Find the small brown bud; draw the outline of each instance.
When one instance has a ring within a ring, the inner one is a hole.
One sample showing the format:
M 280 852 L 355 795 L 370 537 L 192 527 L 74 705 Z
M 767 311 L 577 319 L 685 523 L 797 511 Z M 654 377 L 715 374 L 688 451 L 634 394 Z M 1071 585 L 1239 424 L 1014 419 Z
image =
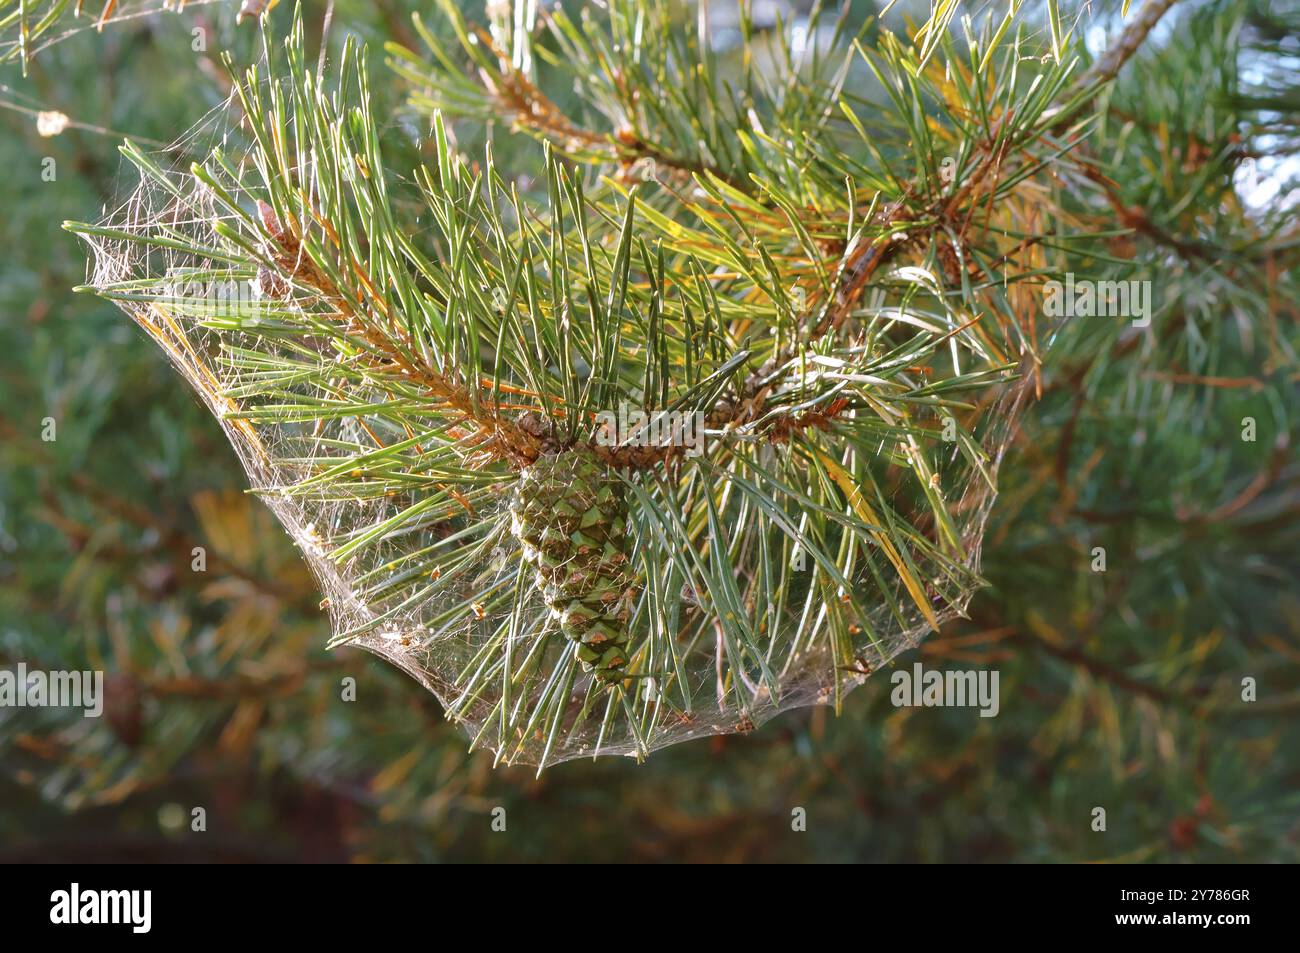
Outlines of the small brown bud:
M 276 216 L 272 207 L 267 203 L 259 199 L 257 205 L 259 216 L 264 228 L 276 241 L 283 244 L 285 235 L 283 227 Z

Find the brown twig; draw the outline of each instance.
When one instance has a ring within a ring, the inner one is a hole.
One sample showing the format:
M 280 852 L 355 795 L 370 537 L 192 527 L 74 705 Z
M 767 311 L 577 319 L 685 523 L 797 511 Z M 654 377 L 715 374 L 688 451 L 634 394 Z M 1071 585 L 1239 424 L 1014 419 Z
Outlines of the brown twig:
M 1107 50 L 1079 80 L 1076 89 L 1081 90 L 1106 84 L 1114 79 L 1127 61 L 1134 55 L 1154 27 L 1177 0 L 1146 0 L 1136 17 L 1126 26 L 1118 42 Z
M 416 362 L 406 355 L 414 350 L 406 340 L 407 349 L 394 347 L 390 335 L 402 338 L 404 333 L 393 324 L 382 330 L 366 315 L 359 314 L 334 284 L 308 257 L 302 245 L 301 227 L 297 221 L 280 224 L 269 204 L 259 201 L 258 207 L 263 226 L 275 244 L 269 248 L 270 256 L 280 270 L 292 278 L 316 289 L 324 300 L 355 327 L 374 352 L 393 365 L 398 373 L 436 399 L 446 408 L 460 414 L 475 429 L 470 438 L 476 449 L 524 466 L 536 460 L 543 450 L 537 438 L 498 412 L 491 394 L 480 389 L 477 393 Z M 388 317 L 386 304 L 375 295 L 373 284 L 361 264 L 343 250 L 330 224 L 304 198 L 304 206 L 313 216 L 325 235 L 349 260 L 345 262 L 374 304 L 379 317 Z
M 532 129 L 571 152 L 585 148 L 606 154 L 611 161 L 617 161 L 627 168 L 639 161 L 650 161 L 688 176 L 712 176 L 740 192 L 750 195 L 754 190 L 753 183 L 734 176 L 719 167 L 673 154 L 663 147 L 646 139 L 629 127 L 622 128 L 612 135 L 604 135 L 574 124 L 551 99 L 525 75 L 510 65 L 510 57 L 495 48 L 489 35 L 480 29 L 478 35 L 483 43 L 494 52 L 501 64 L 501 73 L 495 78 L 481 74 L 485 86 L 497 101 L 498 110 L 509 117 L 516 126 Z

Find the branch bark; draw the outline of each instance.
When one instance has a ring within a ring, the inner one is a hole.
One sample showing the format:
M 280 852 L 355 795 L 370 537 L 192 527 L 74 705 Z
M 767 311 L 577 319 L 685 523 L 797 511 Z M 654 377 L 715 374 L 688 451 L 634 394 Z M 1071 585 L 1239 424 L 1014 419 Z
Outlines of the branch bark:
M 1115 79 L 1122 68 L 1143 44 L 1153 28 L 1177 0 L 1147 0 L 1136 16 L 1124 29 L 1117 43 L 1107 49 L 1088 71 L 1084 73 L 1064 98 L 1069 98 L 1092 89 L 1092 94 L 1078 102 L 1073 109 L 1056 124 L 1054 132 L 1062 132 L 1070 116 L 1084 109 L 1093 102 L 1101 88 Z

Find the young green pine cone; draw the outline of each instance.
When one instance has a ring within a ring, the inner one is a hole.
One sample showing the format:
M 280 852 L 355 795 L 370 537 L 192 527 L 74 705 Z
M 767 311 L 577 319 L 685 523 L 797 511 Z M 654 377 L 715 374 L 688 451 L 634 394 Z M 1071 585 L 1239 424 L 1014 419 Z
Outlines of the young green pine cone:
M 629 638 L 626 626 L 630 601 L 638 586 L 626 547 L 627 511 L 622 482 L 608 467 L 583 450 L 543 456 L 521 472 L 510 506 L 512 531 L 522 545 L 524 558 L 536 571 L 536 584 L 566 637 L 578 644 L 577 657 L 605 683 L 618 681 L 626 664 Z

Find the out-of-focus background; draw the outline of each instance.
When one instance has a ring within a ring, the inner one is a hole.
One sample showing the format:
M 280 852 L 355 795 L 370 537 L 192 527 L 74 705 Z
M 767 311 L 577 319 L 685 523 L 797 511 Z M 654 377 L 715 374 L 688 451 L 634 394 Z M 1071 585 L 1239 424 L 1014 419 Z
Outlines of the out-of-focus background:
M 85 278 L 85 247 L 59 227 L 63 219 L 91 220 L 120 193 L 118 141 L 170 142 L 226 96 L 219 50 L 255 57 L 256 29 L 234 24 L 236 3 L 207 4 L 78 33 L 39 52 L 25 78 L 17 61 L 0 65 L 0 651 L 0 668 L 101 669 L 108 673 L 105 717 L 84 720 L 77 711 L 0 708 L 0 861 L 359 861 L 520 860 L 1219 861 L 1300 859 L 1300 486 L 1295 451 L 1297 353 L 1295 184 L 1300 43 L 1276 2 L 1187 3 L 1152 37 L 1152 50 L 1131 64 L 1093 141 L 1126 206 L 1145 210 L 1148 227 L 1113 239 L 1112 252 L 1158 271 L 1156 316 L 1149 334 L 1065 331 L 1008 457 L 984 552 L 990 586 L 973 600 L 970 620 L 947 627 L 897 663 L 1000 671 L 1001 713 L 984 720 L 974 710 L 894 708 L 886 672 L 849 697 L 839 717 L 824 708 L 789 713 L 752 734 L 688 743 L 633 761 L 571 762 L 544 772 L 497 768 L 444 721 L 437 701 L 405 675 L 356 649 L 323 650 L 329 627 L 313 582 L 285 534 L 255 498 L 220 430 L 155 348 L 116 308 L 70 290 Z M 412 45 L 408 0 L 339 1 L 333 29 Z M 403 87 L 374 57 L 376 100 L 401 122 Z M 1084 18 L 1085 40 L 1097 50 L 1116 21 L 1104 3 Z M 73 121 L 55 136 L 42 136 L 35 113 L 54 109 Z M 319 36 L 322 4 L 307 4 L 309 35 Z M 800 16 L 799 4 L 771 4 L 766 15 Z M 193 27 L 206 27 L 207 50 L 193 50 Z M 204 808 L 207 830 L 192 831 L 193 808 Z M 806 831 L 792 831 L 793 809 L 806 810 Z M 356 701 L 341 698 L 344 678 L 356 679 Z M 1257 700 L 1242 700 L 1244 678 L 1255 679 Z M 1094 808 L 1106 808 L 1106 831 L 1094 831 Z M 495 808 L 505 808 L 506 831 L 492 829 Z M 196 546 L 206 553 L 206 570 L 192 570 Z

